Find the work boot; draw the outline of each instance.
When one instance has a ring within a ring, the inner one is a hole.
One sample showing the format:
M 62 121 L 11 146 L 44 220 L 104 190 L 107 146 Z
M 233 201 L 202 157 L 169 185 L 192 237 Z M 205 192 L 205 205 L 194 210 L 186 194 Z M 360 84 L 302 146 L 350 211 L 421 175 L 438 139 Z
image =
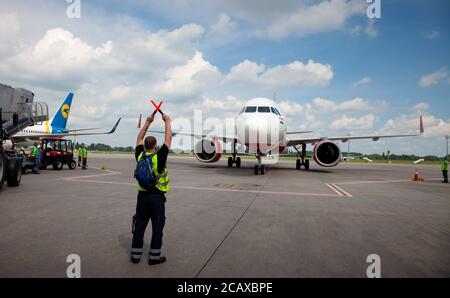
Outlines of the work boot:
M 161 257 L 160 258 L 155 260 L 151 259 L 149 259 L 148 264 L 151 265 L 155 265 L 160 264 L 166 262 L 166 257 L 163 256 Z
M 130 259 L 133 264 L 138 264 L 140 261 L 140 257 L 139 259 L 131 257 Z

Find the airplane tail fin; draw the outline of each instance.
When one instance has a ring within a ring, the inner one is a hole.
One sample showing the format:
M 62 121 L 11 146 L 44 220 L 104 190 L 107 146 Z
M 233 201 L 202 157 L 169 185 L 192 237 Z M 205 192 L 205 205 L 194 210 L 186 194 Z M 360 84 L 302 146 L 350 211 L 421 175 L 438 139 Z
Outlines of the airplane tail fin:
M 71 105 L 74 94 L 73 93 L 69 93 L 67 97 L 51 121 L 51 126 L 59 128 L 64 129 L 66 128 L 67 122 L 69 115 Z

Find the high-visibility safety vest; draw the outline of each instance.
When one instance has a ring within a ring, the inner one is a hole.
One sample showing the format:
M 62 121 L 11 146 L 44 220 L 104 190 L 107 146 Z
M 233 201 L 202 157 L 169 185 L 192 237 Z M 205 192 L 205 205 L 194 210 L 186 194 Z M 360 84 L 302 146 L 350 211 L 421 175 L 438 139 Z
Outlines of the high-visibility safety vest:
M 78 150 L 78 156 L 80 156 L 84 158 L 87 157 L 87 149 L 85 148 L 81 148 L 81 146 Z
M 39 155 L 39 151 L 38 153 L 39 149 L 35 146 L 33 146 L 31 150 L 31 157 L 38 157 Z
M 166 192 L 170 190 L 170 184 L 167 166 L 160 175 L 158 172 L 158 163 L 157 154 L 153 154 L 152 159 L 152 170 L 154 173 L 156 177 L 156 183 L 155 187 L 159 190 L 163 192 Z M 138 187 L 138 191 L 148 191 L 140 186 L 139 184 Z M 138 157 L 138 162 L 142 158 L 142 154 L 145 153 L 143 151 Z M 146 156 L 149 156 L 153 153 L 145 152 Z
M 441 167 L 442 171 L 448 171 L 448 161 L 447 160 L 443 161 L 443 162 Z

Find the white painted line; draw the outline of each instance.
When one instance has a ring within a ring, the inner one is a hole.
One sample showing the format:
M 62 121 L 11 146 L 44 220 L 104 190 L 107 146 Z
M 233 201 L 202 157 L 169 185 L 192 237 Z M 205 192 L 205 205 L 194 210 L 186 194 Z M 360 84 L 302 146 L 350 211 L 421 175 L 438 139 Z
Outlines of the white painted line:
M 217 188 L 205 187 L 183 186 L 171 186 L 172 189 L 189 190 L 207 191 L 230 192 L 250 193 L 267 194 L 281 195 L 294 196 L 305 196 L 328 197 L 337 197 L 337 195 L 330 194 L 312 193 L 306 193 L 286 192 L 266 191 L 252 190 L 230 189 Z M 136 186 L 136 183 L 122 182 L 109 181 L 91 180 L 82 179 L 73 180 L 79 182 L 102 184 L 125 185 Z M 344 195 L 339 195 L 342 196 Z
M 347 197 L 352 197 L 352 195 L 344 190 L 340 187 L 335 184 L 331 184 L 332 186 L 342 193 Z
M 411 179 L 409 180 L 388 180 L 370 181 L 357 181 L 339 182 L 335 182 L 334 185 L 343 185 L 362 184 L 370 184 L 387 183 L 391 183 L 410 182 L 415 182 Z M 424 179 L 426 180 L 421 182 L 432 181 L 441 180 L 441 178 L 433 178 L 429 179 Z
M 81 176 L 77 176 L 71 177 L 63 178 L 60 180 L 72 181 L 76 181 L 79 179 L 96 177 L 107 176 L 119 174 L 121 174 L 121 172 L 117 172 L 108 170 L 102 170 L 99 168 L 92 167 L 92 169 L 100 170 L 108 173 L 97 174 Z
M 343 193 L 340 192 L 330 184 L 328 183 L 326 183 L 327 186 L 341 197 L 343 196 Z
M 340 196 L 343 197 L 352 197 L 352 195 L 344 190 L 340 187 L 333 183 L 326 183 L 326 185 Z

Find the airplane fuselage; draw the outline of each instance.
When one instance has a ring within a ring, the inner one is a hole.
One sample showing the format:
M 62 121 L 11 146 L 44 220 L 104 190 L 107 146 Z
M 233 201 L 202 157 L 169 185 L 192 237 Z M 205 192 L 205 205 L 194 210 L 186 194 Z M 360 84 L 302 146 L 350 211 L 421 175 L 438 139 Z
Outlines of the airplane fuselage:
M 244 145 L 252 152 L 262 155 L 282 153 L 286 149 L 287 139 L 286 129 L 287 129 L 285 116 L 283 115 L 279 106 L 272 100 L 265 98 L 256 98 L 247 102 L 236 119 L 236 135 L 240 144 Z

